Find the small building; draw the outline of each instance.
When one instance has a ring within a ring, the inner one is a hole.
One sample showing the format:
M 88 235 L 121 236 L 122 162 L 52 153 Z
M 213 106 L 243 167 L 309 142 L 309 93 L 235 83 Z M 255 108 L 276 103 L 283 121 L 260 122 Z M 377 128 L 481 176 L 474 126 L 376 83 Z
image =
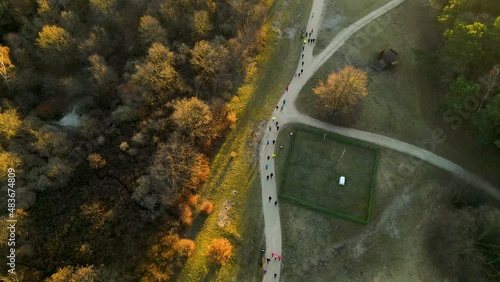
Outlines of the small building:
M 372 68 L 379 72 L 381 71 L 389 65 L 394 65 L 399 63 L 397 60 L 398 54 L 397 52 L 392 49 L 391 49 L 387 52 L 385 52 L 385 49 L 379 52 L 379 61 L 378 61 L 371 65 Z
M 345 186 L 345 177 L 344 176 L 340 176 L 339 181 L 339 185 L 341 186 Z

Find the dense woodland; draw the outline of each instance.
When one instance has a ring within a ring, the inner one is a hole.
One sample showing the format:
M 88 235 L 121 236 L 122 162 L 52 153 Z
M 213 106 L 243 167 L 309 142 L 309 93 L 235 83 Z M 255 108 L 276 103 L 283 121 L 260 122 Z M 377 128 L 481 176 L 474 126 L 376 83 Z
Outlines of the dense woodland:
M 436 82 L 441 86 L 446 85 L 446 96 L 442 107 L 443 119 L 452 125 L 453 129 L 461 128 L 465 124 L 471 125 L 476 129 L 478 142 L 484 145 L 496 145 L 500 150 L 500 17 L 500 2 L 495 0 L 431 0 L 431 3 L 438 12 L 438 20 L 443 30 L 443 45 L 435 53 L 428 55 L 430 73 L 434 73 Z
M 478 142 L 484 146 L 495 146 L 500 148 L 500 2 L 496 0 L 430 0 L 437 13 L 437 19 L 442 29 L 442 44 L 435 52 L 425 54 L 426 72 L 430 74 L 437 87 L 444 89 L 445 96 L 437 99 L 442 102 L 440 113 L 445 122 L 449 123 L 453 130 L 472 131 Z M 427 247 L 432 261 L 450 279 L 460 281 L 497 281 L 500 276 L 500 234 L 498 202 L 485 195 L 480 195 L 478 191 L 466 188 L 464 184 L 458 181 L 449 185 L 455 189 L 440 202 L 446 205 L 451 205 L 452 209 L 438 212 L 432 223 L 428 227 Z
M 267 7 L 262 0 L 0 0 L 0 177 L 4 184 L 8 167 L 16 168 L 17 194 L 17 281 L 77 281 L 91 277 L 97 281 L 165 281 L 172 278 L 195 247 L 194 242 L 183 237 L 183 230 L 192 223 L 194 217 L 210 213 L 213 207 L 209 199 L 201 199 L 198 194 L 210 171 L 209 158 L 237 120 L 238 99 L 233 96 L 246 74 L 255 71 L 255 58 L 265 43 L 265 34 L 262 30 Z M 74 128 L 58 126 L 55 121 L 75 106 L 81 117 L 81 126 Z M 4 195 L 0 195 L 1 202 L 7 202 Z M 2 265 L 2 273 L 6 273 L 6 265 Z

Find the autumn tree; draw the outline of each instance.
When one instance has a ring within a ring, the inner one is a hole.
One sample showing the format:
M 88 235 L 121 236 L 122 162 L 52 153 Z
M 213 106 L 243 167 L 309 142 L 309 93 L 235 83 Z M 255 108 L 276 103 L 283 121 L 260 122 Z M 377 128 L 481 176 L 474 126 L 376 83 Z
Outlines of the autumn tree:
M 73 55 L 73 37 L 64 29 L 55 25 L 45 25 L 38 34 L 36 41 L 37 45 L 41 51 L 41 59 L 53 70 L 63 71 L 62 67 L 74 63 L 72 56 Z
M 67 266 L 60 269 L 55 273 L 45 280 L 45 282 L 57 282 L 78 281 L 94 281 L 96 277 L 94 271 L 93 266 L 81 267 L 79 268 L 71 266 Z
M 155 95 L 145 97 L 153 103 L 164 103 L 175 91 L 183 90 L 183 86 L 179 75 L 174 67 L 174 53 L 160 43 L 154 42 L 148 51 L 148 54 L 142 63 L 136 65 L 136 71 L 133 76 L 133 80 L 142 85 L 147 89 L 153 91 Z
M 177 234 L 168 234 L 161 237 L 157 243 L 153 245 L 147 255 L 147 260 L 145 264 L 141 266 L 141 269 L 144 273 L 140 280 L 141 282 L 166 281 L 172 277 L 175 269 L 181 266 L 183 261 L 192 254 L 195 247 L 194 241 L 187 239 L 180 239 Z
M 320 98 L 321 108 L 325 113 L 329 113 L 333 112 L 343 114 L 349 113 L 356 104 L 368 95 L 367 88 L 367 74 L 363 70 L 355 68 L 351 66 L 347 66 L 339 72 L 330 74 L 325 81 L 321 80 L 315 88 L 313 88 L 313 92 Z
M 199 211 L 200 209 L 200 212 L 206 215 L 208 215 L 212 213 L 214 208 L 214 204 L 210 201 L 204 201 L 201 205 Z
M 92 81 L 92 88 L 99 98 L 104 104 L 108 104 L 114 92 L 114 90 L 118 82 L 118 78 L 116 74 L 112 68 L 108 66 L 103 57 L 96 54 L 89 57 L 90 66 L 89 70 L 91 75 Z
M 167 35 L 165 30 L 157 19 L 148 15 L 146 15 L 140 18 L 139 26 L 138 30 L 139 36 L 144 46 L 149 46 L 151 43 L 156 42 L 165 43 Z
M 115 14 L 117 7 L 117 0 L 90 0 L 90 9 L 94 16 L 98 21 L 102 21 L 110 18 Z
M 22 163 L 22 162 L 18 155 L 17 154 L 5 151 L 0 147 L 0 179 L 6 179 L 8 174 L 8 169 L 11 168 L 15 169 L 17 172 L 20 167 Z
M 198 142 L 200 144 L 209 144 L 216 137 L 211 126 L 212 120 L 212 114 L 208 105 L 201 100 L 195 97 L 188 98 L 190 99 L 185 98 L 174 102 L 173 105 L 174 111 L 171 117 L 180 132 L 186 136 L 189 136 L 191 140 Z
M 9 54 L 10 49 L 6 46 L 0 45 L 0 75 L 4 80 L 4 81 L 9 89 L 10 88 L 9 81 L 15 68 L 14 64 L 11 62 Z
M 196 72 L 197 72 L 196 83 L 197 88 L 209 90 L 211 93 L 215 93 L 229 89 L 232 87 L 230 79 L 229 80 L 230 75 L 228 72 L 229 68 L 227 62 L 229 55 L 229 51 L 223 44 L 217 43 L 213 43 L 203 40 L 198 42 L 197 42 L 191 52 L 191 58 L 190 62 Z
M 48 51 L 63 53 L 67 51 L 72 42 L 72 38 L 70 34 L 64 29 L 55 25 L 45 25 L 42 29 L 38 34 L 38 38 L 36 40 L 37 45 L 42 49 Z
M 202 10 L 200 11 L 195 11 L 194 14 L 193 24 L 195 33 L 202 36 L 213 29 L 213 26 L 211 22 L 210 15 L 207 11 Z
M 229 241 L 225 238 L 217 238 L 219 239 L 214 239 L 209 246 L 207 252 L 207 254 L 209 262 L 214 263 L 212 264 L 222 265 L 226 263 L 231 257 L 232 253 L 232 246 Z
M 99 169 L 104 167 L 107 163 L 105 159 L 101 157 L 98 153 L 92 153 L 94 154 L 90 154 L 87 159 L 88 159 L 90 166 L 93 169 Z
M 21 127 L 22 123 L 22 121 L 19 115 L 16 110 L 12 109 L 7 110 L 0 113 L 0 137 L 7 141 L 9 140 L 14 136 L 15 136 Z

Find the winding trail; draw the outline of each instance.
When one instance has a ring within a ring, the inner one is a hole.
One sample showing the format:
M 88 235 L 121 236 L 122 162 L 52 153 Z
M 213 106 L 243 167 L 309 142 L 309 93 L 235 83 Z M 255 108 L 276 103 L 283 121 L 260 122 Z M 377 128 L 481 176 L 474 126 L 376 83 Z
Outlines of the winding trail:
M 279 211 L 279 202 L 275 207 L 275 202 L 278 198 L 275 177 L 266 178 L 274 171 L 275 166 L 273 157 L 274 147 L 272 141 L 277 139 L 278 131 L 275 122 L 281 127 L 289 122 L 301 123 L 323 129 L 328 132 L 333 132 L 337 134 L 375 144 L 409 155 L 452 173 L 487 193 L 500 201 L 500 191 L 490 184 L 456 164 L 429 151 L 401 141 L 381 135 L 364 131 L 332 125 L 313 118 L 298 111 L 295 104 L 296 98 L 306 83 L 323 64 L 357 31 L 372 21 L 404 2 L 406 0 L 393 0 L 375 10 L 343 30 L 338 34 L 320 54 L 313 56 L 314 44 L 304 43 L 304 59 L 300 60 L 296 72 L 303 70 L 301 77 L 293 78 L 278 104 L 280 107 L 286 98 L 286 103 L 283 110 L 277 109 L 273 112 L 273 117 L 276 117 L 276 121 L 270 120 L 265 129 L 265 133 L 261 142 L 259 158 L 262 192 L 262 202 L 265 225 L 264 230 L 266 241 L 266 248 L 265 257 L 271 259 L 271 263 L 264 262 L 264 268 L 268 271 L 263 277 L 263 281 L 279 281 L 280 277 L 281 262 L 271 257 L 272 251 L 277 255 L 282 255 L 282 241 Z M 316 38 L 324 2 L 324 0 L 314 0 L 306 31 L 313 32 L 312 38 Z M 304 60 L 304 67 L 300 64 Z M 271 144 L 266 144 L 268 139 Z

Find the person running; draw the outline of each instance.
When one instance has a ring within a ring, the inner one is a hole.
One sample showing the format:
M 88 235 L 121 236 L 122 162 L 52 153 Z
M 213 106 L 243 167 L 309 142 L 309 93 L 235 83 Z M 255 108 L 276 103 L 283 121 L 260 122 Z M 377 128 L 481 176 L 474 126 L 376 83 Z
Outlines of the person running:
M 267 157 L 267 160 L 271 159 L 270 158 L 269 154 Z
M 304 54 L 301 55 L 303 60 L 304 57 Z
M 276 120 L 276 126 L 278 126 L 278 122 Z
M 269 202 L 271 202 L 272 198 L 270 195 L 268 199 L 269 199 Z
M 268 258 L 266 258 L 267 263 L 269 263 L 271 260 Z
M 288 93 L 289 88 L 288 84 L 285 89 Z
M 277 278 L 277 274 L 275 272 L 274 277 L 275 280 Z
M 286 103 L 286 99 L 284 99 L 283 102 L 284 105 Z
M 274 145 L 276 141 L 275 140 L 271 141 L 273 142 L 273 146 Z
M 266 145 L 269 145 L 270 141 L 268 138 L 266 141 Z
M 272 157 L 275 158 L 276 154 L 274 153 L 273 152 Z
M 310 43 L 311 41 L 311 39 L 308 39 L 307 42 Z
M 272 252 L 272 257 L 276 256 L 275 255 L 275 252 Z
M 281 110 L 282 111 L 284 107 L 282 104 L 280 111 Z
M 267 273 L 267 269 L 264 269 L 264 275 Z
M 302 61 L 302 67 L 304 65 L 304 61 Z
M 267 175 L 267 180 L 269 180 L 269 175 Z
M 294 76 L 294 78 L 297 78 L 297 73 L 295 73 Z
M 278 260 L 281 261 L 282 256 L 280 255 L 278 255 Z M 275 203 L 277 203 L 276 201 Z
M 275 208 L 277 205 L 277 200 L 273 203 L 275 203 Z
M 303 73 L 303 69 L 301 69 L 301 73 Z
M 274 117 L 273 115 L 272 120 L 275 121 L 276 119 L 275 115 Z
M 279 131 L 279 126 L 277 126 L 277 131 Z
M 265 166 L 266 171 L 268 169 L 269 165 L 267 163 Z
M 271 180 L 273 176 L 273 173 L 271 173 L 270 176 Z
M 298 73 L 298 77 L 300 78 L 301 73 Z

